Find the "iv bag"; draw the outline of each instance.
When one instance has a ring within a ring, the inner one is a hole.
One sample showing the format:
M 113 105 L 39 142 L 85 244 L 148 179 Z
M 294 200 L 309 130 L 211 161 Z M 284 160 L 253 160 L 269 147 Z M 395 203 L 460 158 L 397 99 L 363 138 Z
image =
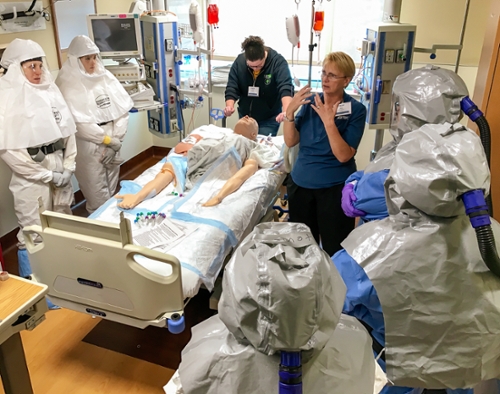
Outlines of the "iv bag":
M 202 22 L 201 9 L 197 1 L 193 0 L 190 5 L 189 10 L 189 20 L 191 29 L 193 32 L 193 39 L 195 43 L 202 44 L 204 40 L 203 33 L 204 28 Z
M 287 17 L 286 20 L 286 25 L 287 35 L 288 39 L 292 45 L 292 46 L 296 46 L 300 48 L 300 27 L 299 20 L 297 15 L 292 15 L 291 17 Z
M 314 18 L 313 31 L 318 35 L 320 34 L 324 27 L 324 12 L 323 7 L 321 3 L 317 3 L 315 7 Z
M 208 7 L 207 12 L 207 16 L 208 24 L 217 27 L 217 26 L 219 22 L 219 10 L 217 4 L 209 4 Z

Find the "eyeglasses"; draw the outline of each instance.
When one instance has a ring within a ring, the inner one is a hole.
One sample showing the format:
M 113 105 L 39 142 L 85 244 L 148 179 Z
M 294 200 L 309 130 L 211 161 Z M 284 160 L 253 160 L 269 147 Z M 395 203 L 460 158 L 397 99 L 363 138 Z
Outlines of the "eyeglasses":
M 254 69 L 262 69 L 265 64 L 265 59 L 262 59 L 262 60 L 251 62 L 247 61 L 246 63 L 249 68 Z
M 22 64 L 22 66 L 25 70 L 29 69 L 35 72 L 36 71 L 42 71 L 43 67 L 43 63 L 26 63 Z
M 322 70 L 321 75 L 322 79 L 323 78 L 327 77 L 326 78 L 331 81 L 331 80 L 342 79 L 347 77 L 345 76 L 339 76 L 332 73 L 326 73 L 325 70 Z

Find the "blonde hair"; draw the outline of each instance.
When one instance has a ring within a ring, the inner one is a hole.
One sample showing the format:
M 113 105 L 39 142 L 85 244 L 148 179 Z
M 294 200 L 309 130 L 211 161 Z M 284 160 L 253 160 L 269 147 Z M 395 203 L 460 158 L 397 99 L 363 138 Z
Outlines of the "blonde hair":
M 343 52 L 339 51 L 337 52 L 332 52 L 326 55 L 322 65 L 324 66 L 329 63 L 334 63 L 345 76 L 350 78 L 354 77 L 355 73 L 355 65 L 353 59 L 347 54 Z

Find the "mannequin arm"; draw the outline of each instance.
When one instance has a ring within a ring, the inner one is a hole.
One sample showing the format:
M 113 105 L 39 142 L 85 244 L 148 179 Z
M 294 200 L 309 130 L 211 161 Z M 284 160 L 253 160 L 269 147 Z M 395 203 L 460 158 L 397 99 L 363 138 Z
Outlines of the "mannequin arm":
M 132 209 L 146 199 L 155 196 L 171 183 L 175 178 L 173 166 L 167 162 L 163 166 L 159 173 L 155 177 L 155 178 L 146 184 L 138 193 L 134 194 L 116 195 L 115 198 L 123 200 L 117 204 L 120 208 L 128 209 Z
M 217 205 L 221 203 L 223 199 L 234 192 L 240 188 L 242 184 L 254 174 L 258 170 L 258 166 L 257 161 L 248 158 L 245 162 L 242 168 L 237 172 L 227 181 L 219 192 L 213 197 L 205 203 L 204 202 L 203 206 L 208 207 Z

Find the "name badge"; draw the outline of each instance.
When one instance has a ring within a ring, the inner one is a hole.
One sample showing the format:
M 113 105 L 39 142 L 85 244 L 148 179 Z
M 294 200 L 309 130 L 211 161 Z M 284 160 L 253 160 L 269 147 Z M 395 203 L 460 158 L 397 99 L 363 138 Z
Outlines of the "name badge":
M 248 96 L 251 97 L 259 97 L 259 87 L 249 86 L 248 91 Z
M 340 104 L 339 105 L 337 109 L 336 116 L 336 117 L 348 115 L 352 114 L 351 113 L 351 102 L 345 102 Z

